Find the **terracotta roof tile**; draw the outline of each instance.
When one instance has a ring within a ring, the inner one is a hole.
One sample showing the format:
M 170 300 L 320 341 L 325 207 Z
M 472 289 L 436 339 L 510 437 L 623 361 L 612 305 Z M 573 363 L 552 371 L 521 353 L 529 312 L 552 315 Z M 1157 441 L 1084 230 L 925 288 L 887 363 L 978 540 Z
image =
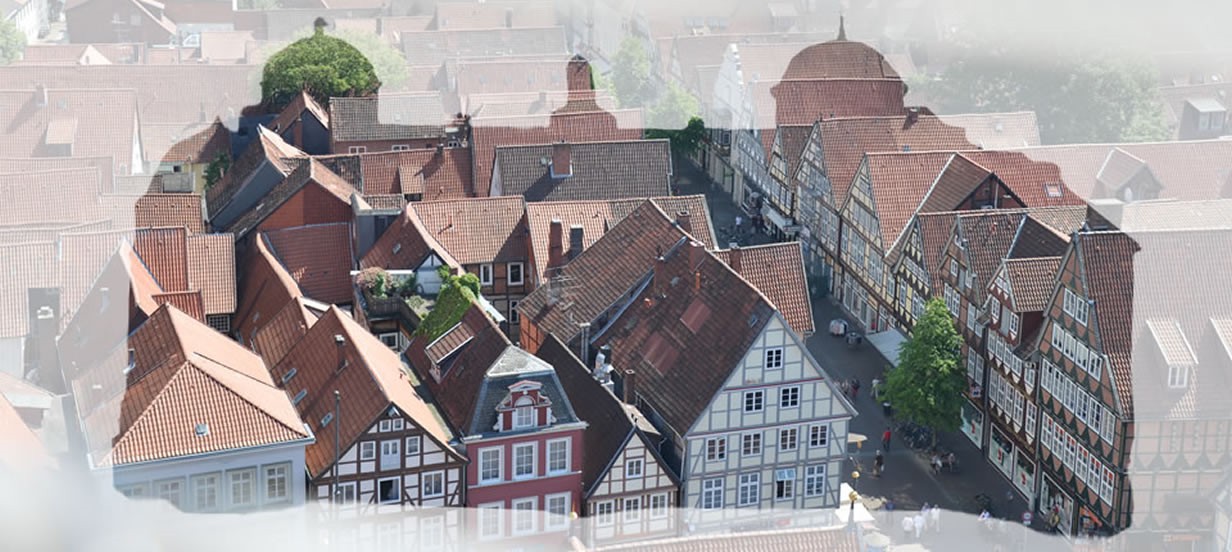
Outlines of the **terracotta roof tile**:
M 288 144 L 276 134 L 258 125 L 258 138 L 252 141 L 238 158 L 233 161 L 230 168 L 217 183 L 206 191 L 206 200 L 209 213 L 214 216 L 230 203 L 235 196 L 240 192 L 248 178 L 266 162 L 285 176 L 289 175 L 293 168 L 283 161 L 282 157 L 302 157 L 306 155 Z
M 218 119 L 212 123 L 206 124 L 197 122 L 186 125 L 182 123 L 141 123 L 141 137 L 147 161 L 174 163 L 208 163 L 221 154 L 231 156 L 231 132 Z
M 496 147 L 494 171 L 500 174 L 500 194 L 508 196 L 521 195 L 528 201 L 607 200 L 664 196 L 670 193 L 671 157 L 667 140 L 639 140 L 624 142 L 576 142 Z
M 534 273 L 541 283 L 548 278 L 551 220 L 560 220 L 562 224 L 562 249 L 567 250 L 568 230 L 575 225 L 583 226 L 583 250 L 587 249 L 646 200 L 640 199 L 609 201 L 555 201 L 530 203 L 526 205 L 527 219 L 530 232 L 531 255 L 535 261 Z M 688 232 L 694 238 L 706 244 L 708 249 L 715 249 L 716 242 L 705 197 L 701 195 L 649 198 L 665 213 L 675 221 L 681 212 L 688 213 L 690 220 Z
M 389 93 L 371 97 L 335 97 L 330 99 L 329 112 L 331 140 L 337 142 L 379 141 L 439 137 L 444 135 L 444 128 L 453 118 L 448 117 L 439 91 L 395 94 Z
M 756 128 L 772 129 L 781 124 L 811 124 L 819 120 L 841 117 L 865 117 L 898 116 L 904 113 L 903 100 L 903 83 L 897 79 L 814 79 L 810 80 L 775 80 L 754 82 L 749 85 L 749 93 L 752 99 Z M 764 130 L 762 134 L 774 134 Z
M 76 156 L 72 157 L 18 157 L 0 158 L 0 175 L 11 175 L 37 173 L 73 169 L 95 168 L 99 177 L 99 193 L 110 193 L 115 191 L 115 178 L 112 158 L 108 156 L 94 157 Z
M 171 304 L 184 313 L 196 320 L 204 322 L 205 318 L 204 308 L 200 291 L 176 291 L 153 294 L 152 299 L 157 305 L 167 304 Z
M 202 195 L 193 193 L 149 193 L 141 195 L 108 195 L 103 198 L 116 212 L 113 218 L 121 224 L 130 221 L 134 228 L 168 227 L 185 227 L 192 233 L 204 233 L 203 205 Z
M 402 194 L 382 194 L 380 195 L 366 195 L 361 198 L 369 209 L 385 211 L 404 211 L 408 202 Z
M 761 292 L 784 317 L 791 328 L 803 338 L 814 334 L 815 328 L 807 281 L 805 273 L 801 245 L 795 241 L 765 245 L 716 251 L 715 255 Z
M 883 55 L 875 49 L 861 42 L 844 40 L 832 40 L 805 48 L 792 57 L 783 75 L 784 79 L 860 78 L 868 79 L 883 78 L 898 79 L 898 75 L 885 59 Z
M 967 141 L 983 150 L 997 150 L 1035 146 L 1039 146 L 1041 142 L 1035 111 L 1024 111 L 1022 112 L 937 115 L 945 125 L 961 128 L 965 131 Z
M 386 229 L 360 261 L 360 268 L 379 267 L 389 269 L 407 269 L 418 268 L 429 255 L 434 253 L 443 259 L 447 265 L 460 269 L 461 265 L 426 228 L 416 210 L 408 204 L 401 216 Z
M 98 221 L 105 218 L 108 213 L 102 204 L 98 191 L 100 187 L 100 177 L 97 167 L 80 168 L 0 175 L 0 195 L 5 198 L 3 209 L 3 225 L 8 226 L 55 223 L 81 223 Z
M 833 195 L 836 207 L 845 203 L 848 191 L 865 153 L 910 151 L 917 152 L 969 148 L 963 130 L 953 127 L 949 127 L 936 117 L 920 115 L 914 124 L 909 124 L 906 116 L 886 117 L 863 117 L 823 120 L 819 124 L 825 169 L 832 183 Z
M 1112 151 L 1118 149 L 1129 155 L 1142 160 L 1163 187 L 1159 197 L 1183 200 L 1217 199 L 1225 196 L 1225 184 L 1232 171 L 1232 140 L 1207 140 L 1149 143 L 1095 144 L 1037 147 L 1018 150 L 1031 159 L 1055 163 L 1066 184 L 1081 198 L 1106 197 L 1108 190 L 1097 190 L 1099 175 Z
M 137 230 L 134 235 L 134 249 L 163 289 L 167 291 L 188 290 L 188 263 L 187 230 L 181 228 L 154 228 Z
M 883 243 L 894 243 L 912 216 L 928 198 L 935 182 L 939 181 L 940 176 L 954 155 L 947 152 L 928 152 L 924 153 L 870 153 L 867 157 L 874 205 Z M 947 210 L 954 206 L 948 206 L 935 211 Z M 968 184 L 973 189 L 978 182 L 972 183 Z
M 56 468 L 57 462 L 48 451 L 36 433 L 30 429 L 11 403 L 4 395 L 0 394 L 0 441 L 6 445 L 0 448 L 0 464 L 12 473 L 17 474 L 33 469 Z
M 990 170 L 1028 207 L 1065 206 L 1084 205 L 1083 196 L 1076 195 L 1071 182 L 1067 179 L 1063 180 L 1060 171 L 1051 163 L 1033 160 L 1033 155 L 1004 151 L 967 151 L 962 154 L 969 159 Z
M 48 274 L 53 282 L 58 279 L 56 275 L 56 244 L 52 242 L 38 243 L 8 244 L 0 246 L 0 264 L 3 268 L 4 277 L 0 279 L 0 317 L 0 337 L 9 338 L 25 336 L 29 330 L 29 299 L 28 290 L 33 287 L 42 287 L 48 284 Z
M 240 240 L 264 222 L 290 200 L 310 187 L 315 187 L 350 207 L 353 194 L 357 192 L 352 185 L 315 159 L 309 159 L 302 163 L 269 191 L 254 207 L 232 222 L 227 230 L 233 234 L 236 240 Z M 319 221 L 313 219 L 320 218 L 335 218 L 319 201 L 310 203 L 305 201 L 304 212 L 290 218 L 303 222 L 342 222 L 337 220 Z
M 353 256 L 350 223 L 332 223 L 280 229 L 261 233 L 272 251 L 306 295 L 320 301 L 333 304 L 350 304 L 353 299 L 352 279 L 350 274 L 353 264 Z
M 499 1 L 476 4 L 464 3 L 439 3 L 436 8 L 436 24 L 438 29 L 445 30 L 470 29 L 494 29 L 508 27 L 516 28 L 549 26 L 556 24 L 556 13 L 552 2 L 536 1 Z
M 474 158 L 474 181 L 477 195 L 488 195 L 495 158 L 495 149 L 500 146 L 554 143 L 563 140 L 572 142 L 637 140 L 642 138 L 643 124 L 640 110 L 630 110 L 611 112 L 600 111 L 592 99 L 589 104 L 594 106 L 579 107 L 588 102 L 572 102 L 551 115 L 541 116 L 486 118 L 472 119 L 472 154 Z M 575 108 L 588 110 L 575 112 Z
M 274 387 L 264 364 L 256 355 L 171 306 L 163 306 L 128 339 L 128 347 L 134 351 L 134 369 L 125 371 L 129 349 L 120 346 L 73 381 L 74 395 L 95 468 L 305 440 L 311 437 L 284 394 Z
M 553 91 L 565 91 L 582 88 L 583 83 L 569 73 L 576 68 L 571 65 L 572 57 L 567 54 L 542 56 L 504 56 L 488 58 L 460 59 L 453 63 L 447 63 L 446 67 L 451 67 L 458 96 L 468 111 L 472 105 L 470 99 L 477 94 L 539 93 Z M 583 72 L 585 88 L 589 88 L 590 75 Z
M 775 315 L 775 309 L 762 294 L 724 263 L 698 246 L 686 243 L 665 254 L 667 260 L 641 265 L 652 272 L 650 284 L 636 296 L 607 329 L 598 331 L 595 346 L 609 345 L 612 350 L 612 365 L 622 370 L 633 369 L 637 374 L 636 396 L 650 404 L 669 427 L 682 434 L 692 427 L 757 337 Z M 713 314 L 690 325 L 682 322 L 682 317 L 695 302 L 703 303 Z
M 605 91 L 586 90 L 578 91 L 554 90 L 550 91 L 511 93 L 492 93 L 472 94 L 467 97 L 466 112 L 474 118 L 511 117 L 518 117 L 536 115 L 547 115 L 567 106 L 571 100 L 583 98 L 594 103 L 602 111 L 614 111 L 618 109 L 617 101 L 613 96 Z
M 58 268 L 61 288 L 61 310 L 64 315 L 61 319 L 66 322 L 81 303 L 101 271 L 124 242 L 133 238 L 133 231 L 112 231 L 69 233 L 61 234 L 59 244 L 58 267 L 52 265 L 52 269 Z
M 1135 265 L 1133 258 L 1139 247 L 1129 236 L 1118 232 L 1079 233 L 1077 240 L 1085 273 L 1088 298 L 1094 301 L 1094 319 L 1113 379 L 1122 413 L 1127 417 L 1133 414 L 1133 376 L 1131 368 L 1135 288 Z
M 982 304 L 984 291 L 992 280 L 1003 259 L 1007 257 L 1020 235 L 1020 230 L 1028 216 L 1022 212 L 1003 212 L 978 211 L 959 215 L 955 222 L 955 230 L 964 241 L 969 273 L 974 274 L 976 280 L 971 292 L 977 300 L 977 304 Z
M 197 234 L 188 236 L 187 240 L 188 252 L 188 277 L 189 289 L 201 291 L 206 314 L 228 314 L 236 311 L 236 265 L 234 241 L 229 234 Z
M 5 132 L 6 155 L 28 157 L 64 156 L 53 149 L 64 144 L 71 155 L 90 157 L 104 156 L 112 159 L 117 173 L 128 174 L 132 172 L 133 145 L 140 142 L 136 133 L 138 98 L 136 91 L 123 89 L 46 89 L 47 104 L 40 108 L 35 88 L 32 84 L 29 89 L 0 91 L 0 120 L 7 121 Z M 81 87 L 85 83 L 79 82 L 74 87 Z M 0 82 L 10 82 L 0 77 Z
M 251 341 L 251 348 L 260 355 L 267 366 L 274 366 L 286 355 L 316 321 L 319 317 L 309 310 L 301 297 L 295 297 L 290 301 L 258 330 Z
M 428 351 L 429 344 L 422 336 L 412 340 L 406 351 L 406 356 L 410 364 L 430 391 L 441 412 L 453 427 L 463 431 L 471 427 L 486 373 L 495 361 L 512 346 L 508 339 L 495 323 L 484 313 L 482 307 L 476 304 L 464 313 L 461 322 L 473 336 L 462 348 L 442 361 L 431 361 Z
M 964 211 L 948 211 L 946 212 L 920 213 L 917 218 L 917 223 L 919 227 L 924 268 L 928 273 L 933 292 L 940 292 L 937 286 L 941 281 L 941 258 L 951 237 L 955 219 Z
M 623 295 L 643 281 L 657 256 L 688 238 L 653 202 L 645 201 L 578 256 L 566 265 L 560 275 L 565 279 L 563 284 L 541 285 L 518 304 L 520 316 L 544 332 L 553 334 L 568 344 L 579 333 L 578 322 L 595 320 Z M 558 293 L 559 299 L 550 299 Z
M 421 64 L 436 64 L 453 57 L 479 57 L 501 55 L 540 55 L 563 54 L 568 51 L 564 29 L 560 27 L 540 27 L 504 28 L 503 21 L 499 28 L 442 30 L 399 33 L 405 56 Z
M 303 293 L 296 282 L 269 249 L 264 240 L 255 240 L 243 263 L 243 269 L 240 273 L 238 302 L 233 323 L 235 333 L 245 342 L 249 342 L 260 328 L 269 323 L 269 319 L 276 315 L 282 308 L 294 298 L 303 297 Z
M 403 194 L 421 193 L 425 201 L 474 197 L 471 150 L 467 148 L 446 148 L 439 150 L 434 149 L 413 151 L 358 154 L 362 174 L 363 190 L 366 195 Z M 422 188 L 419 192 L 409 191 L 403 180 L 409 176 Z
M 1005 259 L 1004 265 L 1011 294 L 1013 311 L 1021 313 L 1042 311 L 1048 306 L 1060 268 L 1061 257 L 1035 257 L 1031 258 Z
M 334 390 L 340 391 L 344 414 L 336 423 L 342 448 L 346 449 L 392 404 L 428 435 L 450 458 L 460 458 L 449 444 L 455 438 L 411 385 L 399 357 L 372 334 L 336 307 L 331 307 L 304 335 L 270 372 L 280 382 L 292 368 L 297 372 L 282 385 L 286 396 L 293 396 L 303 388 L 308 394 L 294 406 L 318 437 L 306 452 L 307 469 L 311 477 L 318 477 L 328 471 L 335 461 L 335 428 L 322 425 L 323 416 L 334 411 Z M 345 344 L 340 348 L 335 341 L 336 334 L 343 336 Z
M 327 128 L 330 128 L 330 121 L 329 112 L 306 92 L 302 92 L 294 97 L 291 101 L 267 126 L 272 130 L 282 135 L 296 123 L 306 110 Z
M 1121 219 L 1117 226 L 1124 231 L 1132 233 L 1141 231 L 1164 230 L 1191 230 L 1225 228 L 1232 226 L 1232 200 L 1177 201 L 1166 200 L 1148 201 L 1137 201 L 1121 206 Z
M 415 210 L 422 223 L 422 227 L 435 239 L 462 265 L 526 260 L 526 231 L 524 202 L 521 196 L 410 203 L 407 208 Z

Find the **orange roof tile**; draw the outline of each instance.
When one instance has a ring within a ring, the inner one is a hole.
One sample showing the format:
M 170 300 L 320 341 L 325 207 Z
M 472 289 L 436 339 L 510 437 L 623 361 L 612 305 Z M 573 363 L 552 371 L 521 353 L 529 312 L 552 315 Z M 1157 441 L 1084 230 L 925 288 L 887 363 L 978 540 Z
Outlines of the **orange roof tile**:
M 178 291 L 153 294 L 152 298 L 154 302 L 161 306 L 163 304 L 170 304 L 194 319 L 203 322 L 205 321 L 205 314 L 200 291 Z
M 523 261 L 527 258 L 526 243 L 525 207 L 522 197 L 497 197 L 446 201 L 420 202 L 408 204 L 408 209 L 414 209 L 422 222 L 423 228 L 436 240 L 462 265 L 496 262 Z
M 29 89 L 0 91 L 0 120 L 6 121 L 5 133 L 6 155 L 32 157 L 63 155 L 50 149 L 54 144 L 68 144 L 70 155 L 91 157 L 104 156 L 113 159 L 118 174 L 130 174 L 135 169 L 132 165 L 134 143 L 139 143 L 139 137 L 136 133 L 138 102 L 137 92 L 130 89 L 48 89 L 46 106 L 38 107 L 35 88 L 32 84 Z M 76 83 L 75 87 L 83 87 L 84 81 Z M 1 76 L 0 82 L 10 83 Z
M 361 268 L 379 267 L 389 269 L 417 269 L 430 254 L 436 254 L 449 266 L 459 270 L 462 266 L 426 228 L 416 210 L 408 204 L 401 216 L 386 229 L 360 261 Z
M 1056 278 L 1059 272 L 1061 257 L 1036 257 L 1026 258 L 1005 259 L 1004 266 L 1010 289 L 1012 307 L 1015 312 L 1037 312 L 1045 309 L 1053 291 Z
M 791 328 L 804 338 L 816 332 L 807 281 L 804 269 L 802 248 L 798 242 L 784 242 L 766 245 L 716 251 L 715 255 L 761 292 L 784 317 Z
M 269 323 L 269 319 L 274 316 L 288 303 L 294 298 L 302 297 L 303 293 L 296 282 L 269 249 L 265 240 L 254 240 L 253 246 L 244 260 L 239 283 L 238 301 L 233 324 L 235 332 L 243 342 L 250 342 L 259 329 Z
M 387 152 L 360 154 L 358 156 L 363 177 L 363 192 L 367 195 L 401 194 L 408 195 L 414 193 L 422 194 L 425 201 L 474 197 L 474 187 L 471 175 L 471 150 L 467 148 L 445 148 L 440 150 L 435 149 L 401 152 Z M 420 191 L 410 190 L 406 178 L 413 178 Z
M 252 349 L 260 355 L 268 366 L 274 366 L 283 358 L 317 320 L 318 316 L 308 309 L 302 297 L 295 297 L 289 302 L 263 326 L 257 331 L 251 342 Z
M 170 291 L 188 290 L 188 265 L 187 232 L 184 228 L 179 228 L 153 228 L 137 230 L 134 235 L 134 249 L 159 284 L 162 289 Z
M 189 289 L 201 291 L 206 314 L 226 314 L 236 312 L 236 265 L 234 241 L 229 234 L 195 234 L 187 237 L 188 257 L 188 279 Z
M 331 304 L 350 304 L 353 299 L 352 279 L 350 273 L 354 263 L 353 258 L 350 223 L 332 223 L 286 228 L 262 233 L 262 237 L 266 240 L 272 254 L 279 260 L 306 295 L 314 299 Z

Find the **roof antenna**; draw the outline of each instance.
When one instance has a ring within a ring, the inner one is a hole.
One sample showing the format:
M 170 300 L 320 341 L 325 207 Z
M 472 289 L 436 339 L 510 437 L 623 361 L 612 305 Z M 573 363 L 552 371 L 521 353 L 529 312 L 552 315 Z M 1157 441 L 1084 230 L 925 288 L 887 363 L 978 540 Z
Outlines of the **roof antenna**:
M 847 41 L 845 30 L 845 20 L 844 16 L 840 13 L 840 26 L 837 39 L 839 41 Z

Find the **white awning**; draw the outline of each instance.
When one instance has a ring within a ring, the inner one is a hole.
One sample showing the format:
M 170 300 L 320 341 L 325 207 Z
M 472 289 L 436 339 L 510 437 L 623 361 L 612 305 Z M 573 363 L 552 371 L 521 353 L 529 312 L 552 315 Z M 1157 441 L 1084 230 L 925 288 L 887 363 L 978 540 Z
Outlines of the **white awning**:
M 892 367 L 897 367 L 898 352 L 900 347 L 907 339 L 905 335 L 895 329 L 891 329 L 885 331 L 869 334 L 866 337 L 869 343 L 873 345 Z
M 494 318 L 497 323 L 504 322 L 506 319 L 499 310 L 494 307 L 486 298 L 481 295 L 477 298 L 482 309 L 487 313 Z
M 790 220 L 788 220 L 776 210 L 767 203 L 763 207 L 762 211 L 764 216 L 782 231 L 787 232 L 787 227 L 791 226 Z

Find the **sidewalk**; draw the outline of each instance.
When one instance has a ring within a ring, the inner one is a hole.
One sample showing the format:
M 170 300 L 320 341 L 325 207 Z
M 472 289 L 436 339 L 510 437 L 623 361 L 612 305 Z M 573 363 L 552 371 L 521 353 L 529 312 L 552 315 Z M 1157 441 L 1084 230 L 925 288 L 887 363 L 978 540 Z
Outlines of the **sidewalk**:
M 696 163 L 686 159 L 680 161 L 677 168 L 678 173 L 676 183 L 680 195 L 705 195 L 717 241 L 716 246 L 725 250 L 733 240 L 743 247 L 773 243 L 772 239 L 764 233 L 753 233 L 747 216 L 732 202 L 732 198 L 715 185 Z M 736 235 L 731 232 L 737 215 L 743 217 L 743 231 Z

